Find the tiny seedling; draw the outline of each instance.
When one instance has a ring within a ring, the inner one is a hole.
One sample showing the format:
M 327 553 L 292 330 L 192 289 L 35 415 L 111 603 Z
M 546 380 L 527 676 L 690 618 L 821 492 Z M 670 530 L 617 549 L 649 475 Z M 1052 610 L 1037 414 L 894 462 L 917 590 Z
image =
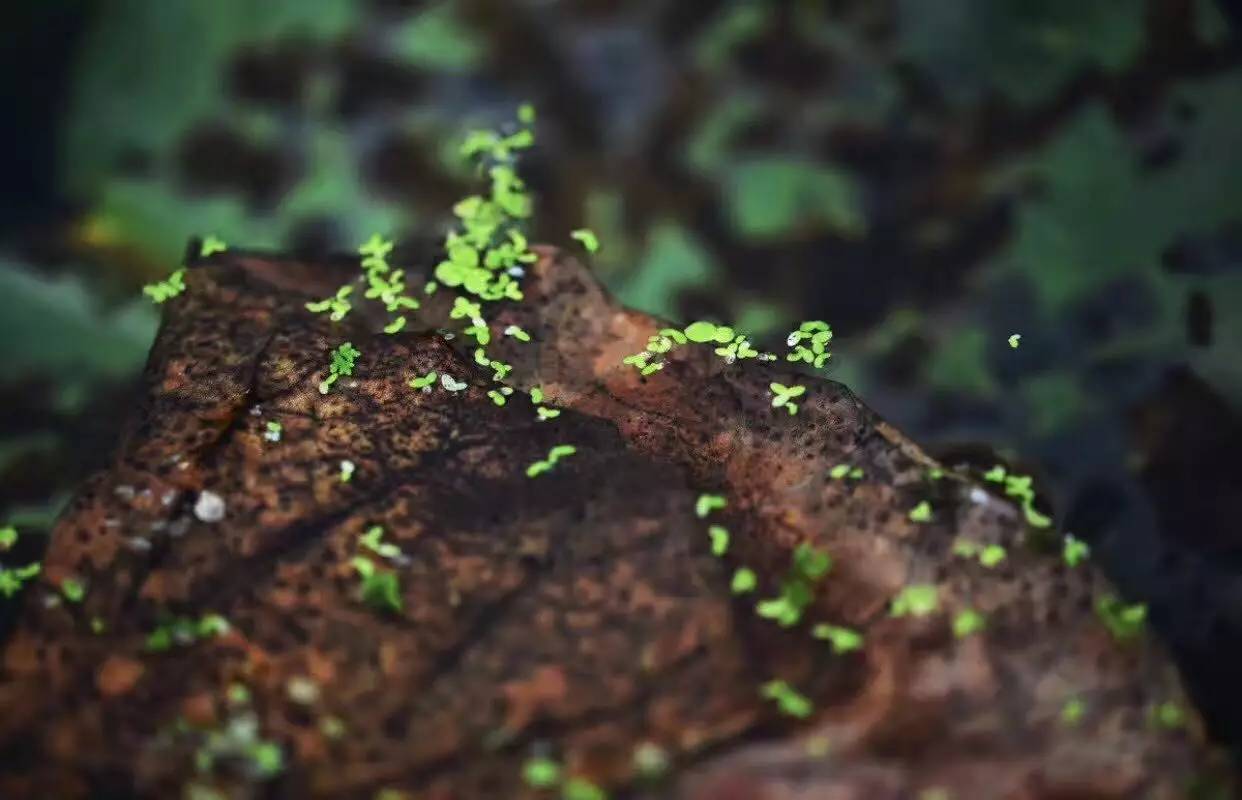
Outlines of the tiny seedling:
M 81 581 L 71 578 L 63 580 L 60 587 L 62 593 L 67 600 L 72 603 L 79 603 L 83 600 L 86 591 L 85 586 Z
M 804 719 L 810 716 L 814 709 L 811 701 L 783 680 L 773 680 L 764 684 L 761 688 L 761 695 L 766 699 L 774 701 L 781 712 L 787 715 L 800 719 Z
M 572 777 L 563 784 L 561 796 L 563 800 L 607 800 L 607 794 L 599 787 L 583 777 Z
M 515 325 L 509 325 L 504 329 L 504 334 L 523 342 L 531 342 L 531 337 L 522 327 Z
M 961 611 L 954 617 L 953 624 L 954 635 L 958 638 L 964 638 L 982 630 L 986 624 L 986 618 L 980 613 L 972 609 L 966 609 Z
M 590 253 L 596 253 L 599 249 L 599 240 L 595 233 L 588 229 L 578 229 L 571 232 L 571 237 L 582 244 L 585 250 Z
M 351 481 L 356 469 L 356 465 L 350 459 L 340 460 L 339 467 L 340 482 L 347 483 Z
M 567 457 L 576 453 L 578 449 L 571 445 L 558 445 L 551 448 L 547 458 L 543 460 L 534 462 L 527 468 L 526 472 L 527 478 L 533 478 L 549 471 L 563 458 Z
M 753 592 L 757 585 L 757 579 L 754 571 L 746 567 L 741 567 L 734 572 L 731 582 L 731 592 L 734 594 L 743 594 Z
M 1115 596 L 1109 595 L 1097 599 L 1095 607 L 1097 613 L 1116 641 L 1126 641 L 1137 637 L 1143 630 L 1147 612 L 1145 604 L 1134 604 L 1128 605 Z
M 1021 334 L 1013 334 L 1008 337 L 1008 342 L 1009 346 L 1013 349 L 1018 349 L 1021 337 Z
M 1081 698 L 1073 697 L 1066 701 L 1062 707 L 1060 714 L 1061 721 L 1068 726 L 1076 726 L 1082 719 L 1085 714 L 1086 708 L 1086 704 Z
M 411 379 L 407 384 L 412 388 L 426 393 L 431 391 L 439 377 L 437 371 L 431 371 L 422 376 Z
M 537 757 L 527 760 L 523 766 L 523 779 L 527 786 L 538 789 L 553 788 L 560 784 L 562 773 L 561 767 L 557 762 L 545 757 Z
M 507 402 L 507 397 L 513 393 L 513 389 L 506 387 L 501 387 L 500 389 L 494 390 L 490 390 L 486 393 L 496 406 L 504 406 Z
M 213 235 L 208 235 L 202 241 L 200 247 L 200 257 L 205 258 L 209 257 L 217 253 L 226 252 L 228 248 L 227 243 L 217 236 Z
M 812 637 L 830 642 L 834 653 L 840 654 L 860 650 L 863 645 L 863 638 L 861 634 L 849 628 L 821 623 L 814 626 L 812 630 Z
M 536 408 L 539 421 L 547 421 L 555 418 L 561 416 L 561 411 L 557 409 L 550 409 L 540 406 Z
M 170 274 L 165 280 L 146 285 L 143 289 L 143 293 L 150 297 L 155 304 L 162 304 L 171 298 L 182 294 L 186 288 L 184 280 L 185 268 L 179 268 Z
M 443 388 L 450 392 L 457 392 L 467 389 L 468 385 L 465 381 L 459 381 L 446 373 L 440 376 L 440 381 Z
M 797 414 L 798 407 L 794 400 L 806 393 L 806 387 L 797 385 L 788 387 L 778 382 L 770 382 L 770 390 L 774 394 L 771 404 L 774 409 L 784 407 L 791 416 Z
M 803 613 L 813 600 L 813 587 L 831 568 L 831 559 L 828 553 L 814 549 L 809 544 L 803 543 L 794 552 L 790 571 L 781 585 L 781 594 L 777 597 L 760 601 L 756 606 L 756 612 L 760 617 L 773 620 L 783 627 L 791 627 L 800 621 Z
M 395 560 L 401 558 L 401 550 L 395 545 L 383 541 L 384 530 L 382 526 L 371 526 L 359 539 L 360 545 L 383 558 L 390 560 Z
M 720 510 L 725 508 L 727 504 L 726 498 L 721 495 L 701 494 L 696 501 L 695 510 L 696 516 L 700 518 L 705 518 L 714 511 Z
M 352 376 L 356 364 L 356 360 L 361 353 L 349 342 L 345 342 L 332 351 L 328 377 L 319 386 L 320 394 L 326 394 L 341 376 Z
M 403 610 L 398 576 L 395 572 L 378 570 L 372 560 L 364 556 L 355 556 L 350 562 L 361 578 L 360 595 L 363 602 L 379 611 L 390 611 L 399 613 Z
M 1180 705 L 1171 701 L 1164 701 L 1151 710 L 1151 720 L 1153 724 L 1164 729 L 1173 730 L 1183 727 L 1186 722 L 1186 714 Z
M 730 535 L 728 530 L 722 526 L 718 525 L 712 525 L 708 527 L 708 532 L 711 539 L 711 552 L 716 556 L 724 556 L 728 549 L 730 540 Z
M 919 503 L 907 514 L 910 521 L 918 523 L 929 523 L 932 519 L 932 508 L 928 501 L 924 500 Z
M 822 368 L 831 356 L 827 348 L 834 336 L 829 325 L 822 321 L 814 320 L 803 322 L 800 327 L 789 334 L 786 341 L 790 351 L 785 360 L 791 362 L 803 361 L 818 369 Z
M 279 421 L 267 421 L 265 425 L 265 430 L 264 437 L 267 441 L 274 442 L 278 442 L 282 439 L 283 427 Z
M 17 530 L 13 525 L 0 528 L 0 551 L 5 551 L 11 549 L 19 539 Z
M 1086 543 L 1078 539 L 1071 534 L 1066 534 L 1064 539 L 1063 556 L 1064 563 L 1071 568 L 1075 567 L 1080 563 L 1088 558 L 1090 554 L 1090 548 Z
M 913 616 L 920 617 L 930 615 L 938 609 L 938 591 L 936 586 L 927 584 L 905 586 L 892 600 L 890 611 L 892 617 L 900 617 Z
M 861 467 L 852 467 L 847 464 L 838 464 L 829 471 L 830 478 L 837 480 L 849 479 L 856 480 L 862 479 L 865 475 Z
M 348 315 L 352 308 L 352 304 L 349 298 L 353 291 L 353 287 L 348 284 L 339 288 L 335 295 L 324 300 L 305 303 L 305 308 L 312 313 L 329 313 L 329 319 L 334 322 L 338 322 Z

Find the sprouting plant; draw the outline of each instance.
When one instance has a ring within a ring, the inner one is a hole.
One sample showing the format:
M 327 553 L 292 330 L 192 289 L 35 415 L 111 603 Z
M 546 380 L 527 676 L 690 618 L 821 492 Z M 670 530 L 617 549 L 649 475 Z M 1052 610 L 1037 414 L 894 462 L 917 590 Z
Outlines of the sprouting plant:
M 536 757 L 527 760 L 523 766 L 523 779 L 527 786 L 538 789 L 551 788 L 556 787 L 561 782 L 562 772 L 560 765 L 554 760 L 544 757 Z
M 458 392 L 466 389 L 469 385 L 464 381 L 459 381 L 446 373 L 440 376 L 440 381 L 443 388 L 450 392 Z
M 531 337 L 524 329 L 517 325 L 509 325 L 504 330 L 504 335 L 512 337 L 522 342 L 531 342 Z
M 1128 605 L 1115 596 L 1107 595 L 1098 599 L 1095 605 L 1096 612 L 1115 639 L 1119 641 L 1129 640 L 1137 636 L 1142 632 L 1146 618 L 1147 610 L 1145 604 L 1136 604 Z
M 1006 468 L 1002 465 L 996 465 L 983 474 L 983 479 L 991 482 L 1004 483 L 1007 473 Z
M 958 539 L 953 546 L 953 552 L 956 556 L 969 559 L 977 559 L 984 567 L 993 568 L 1006 558 L 1007 553 L 1004 547 L 997 544 L 983 545 L 964 539 Z
M 352 310 L 352 304 L 349 298 L 354 290 L 353 286 L 346 285 L 339 288 L 334 295 L 319 301 L 305 303 L 305 308 L 312 313 L 320 313 L 329 312 L 329 319 L 334 322 L 342 320 Z
M 696 343 L 705 343 L 714 342 L 720 344 L 727 344 L 735 337 L 734 329 L 726 325 L 720 325 L 707 321 L 696 321 L 685 327 L 683 332 L 688 341 Z
M 923 500 L 908 512 L 908 517 L 911 521 L 919 523 L 926 523 L 932 521 L 932 509 L 930 504 L 927 500 Z
M 789 334 L 786 342 L 791 351 L 785 358 L 790 362 L 804 361 L 818 369 L 822 368 L 832 354 L 826 349 L 834 336 L 829 325 L 823 321 L 813 320 L 801 323 L 800 327 Z
M 590 253 L 596 253 L 599 249 L 599 240 L 595 233 L 588 229 L 578 229 L 571 232 L 571 237 L 581 243 L 586 250 Z
M 964 638 L 982 630 L 986 624 L 986 618 L 978 611 L 971 609 L 964 609 L 955 616 L 952 624 L 954 635 L 958 638 Z
M 557 409 L 549 409 L 541 406 L 536 408 L 539 421 L 547 421 L 555 418 L 561 415 L 561 411 Z
M 340 481 L 343 483 L 350 483 L 356 470 L 356 465 L 350 460 L 346 459 L 340 461 L 339 465 Z
M 936 586 L 927 584 L 905 586 L 892 600 L 890 611 L 891 617 L 919 616 L 926 616 L 936 611 L 938 607 L 938 591 Z
M 798 405 L 792 401 L 806 392 L 806 387 L 797 385 L 788 387 L 778 382 L 770 382 L 770 389 L 774 396 L 771 404 L 773 408 L 785 407 L 791 416 L 797 413 Z
M 357 358 L 361 353 L 349 342 L 345 342 L 332 351 L 328 377 L 319 386 L 320 394 L 326 394 L 341 376 L 349 376 L 353 374 Z
M 1008 337 L 1008 343 L 1011 348 L 1016 349 L 1019 347 L 1019 343 L 1021 338 L 1021 334 L 1013 334 Z
M 400 316 L 384 327 L 383 330 L 386 334 L 395 334 L 401 331 L 405 326 L 408 319 L 404 316 Z
M 202 241 L 200 247 L 200 257 L 205 258 L 209 257 L 214 254 L 227 251 L 228 247 L 226 243 L 220 237 L 213 235 L 208 235 Z
M 529 393 L 532 404 L 538 405 L 542 403 L 544 399 L 544 393 L 541 387 L 536 386 L 531 389 Z
M 743 334 L 738 334 L 732 341 L 714 349 L 715 354 L 723 357 L 728 364 L 732 364 L 739 359 L 748 359 L 760 356 L 760 352 L 753 348 L 749 338 Z
M 927 476 L 929 480 L 939 480 L 943 478 L 945 474 L 944 470 L 939 467 L 935 467 L 928 469 Z
M 863 638 L 861 634 L 849 628 L 821 623 L 814 626 L 812 630 L 812 637 L 830 642 L 834 653 L 841 654 L 861 649 L 863 645 Z
M 0 551 L 6 551 L 10 549 L 15 545 L 19 538 L 17 530 L 14 526 L 5 526 L 0 528 Z
M 813 598 L 813 587 L 831 568 L 832 563 L 829 554 L 804 543 L 795 548 L 789 573 L 781 584 L 781 592 L 778 597 L 760 601 L 756 606 L 756 612 L 760 617 L 773 620 L 783 627 L 791 627 L 799 622 L 805 609 L 809 606 Z
M 185 617 L 177 617 L 165 622 L 148 634 L 144 648 L 149 652 L 165 652 L 176 646 L 188 646 L 202 639 L 224 635 L 231 629 L 227 620 L 219 614 L 209 613 L 196 620 Z
M 507 401 L 507 397 L 513 393 L 513 389 L 509 387 L 501 387 L 500 389 L 487 391 L 488 396 L 496 406 L 504 406 Z
M 1046 528 L 1051 526 L 1052 520 L 1034 508 L 1035 495 L 1032 485 L 1032 480 L 1031 476 L 1009 475 L 1003 465 L 996 465 L 982 476 L 985 480 L 1003 484 L 1007 496 L 1019 499 L 1028 524 L 1036 528 Z
M 198 772 L 208 774 L 213 772 L 217 763 L 225 760 L 241 765 L 252 779 L 268 780 L 280 774 L 284 768 L 284 757 L 279 743 L 262 738 L 259 734 L 259 721 L 250 706 L 250 691 L 240 684 L 233 684 L 228 691 L 228 699 L 230 703 L 229 717 L 222 726 L 205 732 L 205 737 L 194 753 L 194 763 Z
M 714 556 L 722 556 L 727 552 L 730 540 L 730 535 L 728 530 L 722 526 L 718 525 L 711 525 L 708 529 L 709 536 L 711 540 L 711 550 Z
M 1061 721 L 1068 726 L 1074 726 L 1078 724 L 1085 714 L 1086 708 L 1085 702 L 1081 698 L 1073 697 L 1066 701 L 1062 707 L 1060 714 Z
M 184 280 L 185 268 L 179 268 L 170 274 L 165 280 L 146 285 L 143 289 L 143 293 L 150 297 L 157 304 L 161 304 L 171 298 L 179 295 L 185 291 L 186 287 Z
M 847 464 L 838 464 L 829 471 L 829 477 L 835 480 L 839 480 L 847 478 L 855 480 L 862 479 L 864 475 L 863 470 L 859 467 L 852 467 Z
M 377 525 L 371 527 L 359 537 L 359 544 L 364 548 L 383 558 L 390 560 L 400 559 L 402 555 L 401 551 L 396 545 L 383 541 L 384 528 Z
M 66 578 L 61 583 L 60 588 L 62 593 L 67 600 L 72 603 L 79 603 L 83 600 L 86 590 L 85 585 L 79 580 L 72 578 Z
M 730 587 L 733 594 L 743 594 L 751 592 L 755 590 L 757 583 L 757 577 L 752 569 L 745 567 L 740 567 L 733 574 Z
M 38 576 L 41 571 L 41 565 L 37 562 L 20 567 L 6 567 L 0 563 L 0 594 L 7 598 L 11 597 L 21 590 L 23 585 Z M 0 529 L 0 552 L 5 552 L 15 546 L 19 538 L 17 529 L 13 526 L 6 526 Z
M 265 424 L 265 430 L 264 437 L 267 441 L 274 442 L 278 442 L 282 439 L 283 428 L 282 423 L 278 421 L 267 421 Z
M 1154 707 L 1151 711 L 1151 720 L 1154 725 L 1170 730 L 1184 727 L 1186 720 L 1186 715 L 1181 706 L 1171 701 L 1165 701 Z
M 555 466 L 558 461 L 577 452 L 576 446 L 568 445 L 558 445 L 551 448 L 547 458 L 543 460 L 535 462 L 528 467 L 526 471 L 527 478 L 532 478 L 549 471 Z
M 355 556 L 350 562 L 361 578 L 360 595 L 362 601 L 376 610 L 400 613 L 403 608 L 398 577 L 394 571 L 380 571 L 373 560 L 364 556 Z
M 425 392 L 430 392 L 439 377 L 437 372 L 433 370 L 420 377 L 416 377 L 410 380 L 408 384 L 411 388 Z
M 1063 556 L 1064 563 L 1071 568 L 1075 567 L 1084 560 L 1088 558 L 1090 553 L 1090 548 L 1086 543 L 1078 539 L 1071 534 L 1066 534 L 1064 539 Z
M 813 705 L 808 699 L 783 680 L 773 680 L 764 684 L 761 688 L 761 695 L 766 699 L 774 701 L 782 713 L 796 718 L 803 719 L 809 717 L 813 712 Z
M 562 800 L 607 800 L 607 794 L 599 787 L 583 777 L 571 777 L 564 784 L 562 788 Z
M 727 501 L 725 497 L 721 495 L 701 494 L 696 501 L 695 510 L 696 516 L 700 518 L 705 518 L 714 511 L 723 509 L 727 506 Z

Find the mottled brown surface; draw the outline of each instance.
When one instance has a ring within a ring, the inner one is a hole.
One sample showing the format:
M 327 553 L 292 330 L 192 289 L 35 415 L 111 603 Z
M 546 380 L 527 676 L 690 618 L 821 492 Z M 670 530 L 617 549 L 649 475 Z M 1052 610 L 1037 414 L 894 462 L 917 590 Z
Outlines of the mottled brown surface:
M 407 790 L 411 799 L 546 797 L 521 785 L 521 764 L 544 752 L 621 796 L 735 800 L 793 798 L 912 798 L 941 787 L 953 798 L 1177 798 L 1218 764 L 1191 712 L 1186 728 L 1164 731 L 1148 721 L 1155 703 L 1185 701 L 1170 662 L 1152 638 L 1117 645 L 1092 611 L 1093 597 L 1109 590 L 1095 572 L 1020 543 L 1028 533 L 1014 505 L 957 475 L 930 481 L 927 457 L 835 383 L 797 377 L 779 363 L 726 366 L 706 348 L 678 350 L 667 369 L 644 380 L 619 361 L 642 347 L 659 322 L 618 308 L 574 261 L 544 250 L 521 305 L 492 306 L 493 355 L 515 363 L 514 387 L 542 386 L 562 417 L 541 423 L 520 393 L 501 409 L 486 397 L 491 378 L 434 332 L 376 335 L 359 313 L 336 325 L 302 310 L 306 292 L 320 296 L 350 273 L 348 265 L 307 265 L 226 253 L 191 271 L 188 293 L 172 301 L 148 367 L 145 392 L 111 468 L 84 487 L 56 530 L 45 564 L 46 584 L 30 593 L 0 672 L 0 797 L 178 796 L 193 779 L 240 797 L 371 797 L 383 787 Z M 225 697 L 234 682 L 249 686 L 260 733 L 285 749 L 286 770 L 266 784 L 217 768 L 214 778 L 194 772 L 193 753 L 204 734 L 240 712 Z M 755 616 L 751 597 L 732 597 L 729 576 L 742 563 L 760 572 L 760 596 L 771 595 L 801 541 L 828 550 L 835 563 L 803 625 L 786 631 Z M 363 531 L 378 523 L 401 549 L 402 614 L 382 614 L 360 602 L 351 561 Z M 144 639 L 167 614 L 226 616 L 232 632 L 163 653 L 144 653 Z M 714 558 L 693 501 L 704 490 L 728 495 L 733 546 L 724 558 Z M 924 619 L 890 619 L 886 606 L 902 585 L 937 582 L 942 612 Z M 818 712 L 805 723 L 782 717 L 757 689 L 778 676 L 814 698 Z M 356 374 L 323 397 L 316 390 L 334 347 L 348 339 L 362 350 Z M 867 635 L 864 652 L 837 656 L 807 633 L 819 621 L 855 626 Z M 650 786 L 634 779 L 633 753 L 643 742 L 662 746 L 675 765 L 664 781 Z M 1007 544 L 1010 558 L 991 571 L 950 554 L 955 537 Z M 469 391 L 418 393 L 405 382 L 431 368 L 471 382 Z M 809 385 L 796 418 L 769 407 L 770 380 Z M 987 632 L 957 641 L 948 626 L 954 612 L 969 605 L 990 615 Z M 532 481 L 524 469 L 563 442 L 579 453 Z M 204 523 L 192 511 L 204 489 L 225 499 L 224 519 Z M 88 584 L 81 605 L 44 601 L 70 576 Z M 866 470 L 862 481 L 831 481 L 826 472 L 844 461 Z M 1076 695 L 1088 709 L 1077 727 L 1060 721 L 1061 708 Z M 924 498 L 936 509 L 932 524 L 913 524 L 906 513 Z M 289 679 L 319 687 L 311 702 L 290 698 Z M 498 335 L 515 322 L 536 337 L 529 345 Z M 332 740 L 319 726 L 329 716 L 344 722 L 345 736 Z M 280 443 L 262 438 L 268 420 L 284 424 Z M 351 482 L 338 477 L 345 457 L 358 465 Z M 427 310 L 429 320 L 444 313 L 443 292 Z

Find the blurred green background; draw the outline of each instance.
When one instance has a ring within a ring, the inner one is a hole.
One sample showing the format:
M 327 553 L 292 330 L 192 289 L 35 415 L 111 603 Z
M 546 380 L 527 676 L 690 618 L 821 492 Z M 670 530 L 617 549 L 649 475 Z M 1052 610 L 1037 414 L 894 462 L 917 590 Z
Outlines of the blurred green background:
M 526 99 L 540 109 L 539 146 L 522 169 L 538 196 L 534 239 L 565 243 L 572 228 L 591 226 L 604 243 L 593 266 L 628 304 L 677 319 L 718 317 L 775 344 L 797 319 L 825 318 L 839 334 L 829 373 L 950 462 L 986 466 L 1002 456 L 1036 475 L 1063 525 L 1091 543 L 1126 592 L 1153 602 L 1153 616 L 1190 660 L 1242 639 L 1242 417 L 1242 41 L 1236 4 L 1212 0 L 784 0 L 728 2 L 560 0 L 43 0 L 5 4 L 2 85 L 10 99 L 0 233 L 0 340 L 6 367 L 0 379 L 0 519 L 44 529 L 73 486 L 106 459 L 159 320 L 139 288 L 177 266 L 188 236 L 214 234 L 240 247 L 348 251 L 374 230 L 418 242 L 441 237 L 452 201 L 471 186 L 455 147 L 464 129 L 501 123 Z

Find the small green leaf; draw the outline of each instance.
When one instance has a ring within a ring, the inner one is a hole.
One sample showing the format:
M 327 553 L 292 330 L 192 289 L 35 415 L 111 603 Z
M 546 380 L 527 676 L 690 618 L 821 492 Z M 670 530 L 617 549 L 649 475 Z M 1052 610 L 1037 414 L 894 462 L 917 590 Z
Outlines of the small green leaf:
M 1071 568 L 1075 567 L 1084 560 L 1088 558 L 1090 553 L 1090 548 L 1086 543 L 1078 539 L 1071 534 L 1066 534 L 1064 541 L 1063 558 L 1065 564 Z
M 1021 338 L 1021 334 L 1013 334 L 1008 337 L 1008 343 L 1011 348 L 1016 349 L 1019 347 L 1019 343 Z
M 727 504 L 726 497 L 719 495 L 703 494 L 696 500 L 695 512 L 697 517 L 704 518 L 714 511 L 725 508 Z
M 964 638 L 983 629 L 986 623 L 985 617 L 980 613 L 972 609 L 965 609 L 956 615 L 953 622 L 953 627 L 954 635 L 958 638 Z
M 733 594 L 742 594 L 751 592 L 755 590 L 757 582 L 756 574 L 750 568 L 742 567 L 736 570 L 732 578 L 731 585 L 731 590 Z
M 711 550 L 714 556 L 722 556 L 727 552 L 730 539 L 730 535 L 727 529 L 719 525 L 713 525 L 709 527 L 708 532 L 711 539 Z
M 926 616 L 936 611 L 938 607 L 938 590 L 936 586 L 927 584 L 905 586 L 892 601 L 890 615 L 894 617 L 917 616 Z
M 209 257 L 214 254 L 227 251 L 228 247 L 224 241 L 215 235 L 209 235 L 203 239 L 200 249 L 200 257 L 205 258 Z
M 814 709 L 811 701 L 801 694 L 783 680 L 773 680 L 761 686 L 761 694 L 764 698 L 773 700 L 784 714 L 801 719 L 807 718 L 812 714 Z
M 919 523 L 926 523 L 932 521 L 932 511 L 930 503 L 924 499 L 908 513 L 908 517 L 911 521 Z
M 588 229 L 577 229 L 570 234 L 572 238 L 580 242 L 589 253 L 596 253 L 599 249 L 599 242 L 597 237 L 593 232 Z
M 561 766 L 556 762 L 546 757 L 530 758 L 523 766 L 523 779 L 527 786 L 538 789 L 555 787 L 561 782 Z
M 834 653 L 841 654 L 861 649 L 863 645 L 863 638 L 861 634 L 851 629 L 843 627 L 830 625 L 821 623 L 816 625 L 812 631 L 812 636 L 817 639 L 830 641 Z

